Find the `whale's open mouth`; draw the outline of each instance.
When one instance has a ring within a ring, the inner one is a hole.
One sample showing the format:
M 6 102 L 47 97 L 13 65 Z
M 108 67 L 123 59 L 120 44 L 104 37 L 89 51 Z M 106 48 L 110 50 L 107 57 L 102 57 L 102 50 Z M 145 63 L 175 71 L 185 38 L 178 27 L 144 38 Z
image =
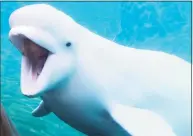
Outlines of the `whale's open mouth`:
M 28 69 L 26 69 L 29 73 L 27 74 L 31 74 L 29 76 L 31 75 L 32 80 L 37 80 L 38 76 L 40 75 L 46 61 L 50 52 L 46 49 L 38 45 L 29 39 L 28 38 L 24 38 L 23 40 L 23 44 L 20 50 L 23 56 L 26 57 L 26 62 L 23 63 L 26 63 L 26 68 Z
M 24 60 L 25 57 L 25 60 L 23 62 L 25 66 L 25 69 L 23 69 L 27 75 L 23 75 L 26 76 L 31 77 L 32 81 L 36 81 L 41 73 L 45 63 L 48 57 L 48 56 L 51 52 L 46 49 L 35 43 L 29 39 L 23 36 L 23 37 L 20 35 L 17 36 L 19 37 L 15 37 L 19 39 L 20 37 L 20 45 L 18 46 L 15 45 L 15 46 L 21 53 Z M 22 70 L 21 72 L 23 72 Z
M 36 43 L 25 36 L 21 34 L 11 34 L 10 37 L 10 39 L 13 44 L 19 51 L 22 55 L 21 68 L 21 90 L 24 95 L 31 97 L 41 92 L 41 87 L 39 86 L 43 85 L 42 81 L 46 81 L 44 79 L 46 78 L 45 71 L 44 73 L 42 72 L 49 68 L 46 68 L 46 64 L 49 59 L 49 58 L 53 53 L 47 49 Z M 40 77 L 41 75 L 41 79 L 40 81 Z

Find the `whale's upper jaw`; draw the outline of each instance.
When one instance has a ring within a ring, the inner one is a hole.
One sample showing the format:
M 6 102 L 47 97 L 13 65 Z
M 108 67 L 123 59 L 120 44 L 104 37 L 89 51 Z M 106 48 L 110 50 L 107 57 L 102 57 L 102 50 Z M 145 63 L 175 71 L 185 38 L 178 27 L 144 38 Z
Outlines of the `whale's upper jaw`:
M 9 19 L 10 27 L 11 29 L 9 33 L 9 38 L 13 45 L 22 53 L 21 74 L 21 92 L 25 95 L 29 97 L 34 97 L 42 95 L 42 93 L 48 90 L 53 89 L 53 86 L 57 84 L 61 80 L 65 79 L 72 70 L 72 57 L 71 53 L 67 51 L 65 46 L 64 41 L 67 41 L 66 34 L 63 33 L 64 29 L 66 28 L 61 25 L 59 27 L 57 24 L 61 16 L 66 17 L 64 15 L 52 7 L 47 5 L 41 4 L 34 5 L 26 6 L 15 11 L 11 15 Z M 50 12 L 54 18 L 46 15 L 44 19 L 44 15 L 49 14 L 48 12 Z M 35 51 L 26 52 L 27 48 L 32 48 L 30 49 Z M 64 21 L 68 23 L 68 19 Z M 61 60 L 63 61 L 66 63 L 61 63 Z M 27 39 L 26 44 L 24 41 Z M 39 12 L 40 10 L 45 12 Z M 36 14 L 37 12 L 41 13 Z M 25 47 L 25 51 L 23 50 Z M 36 54 L 39 53 L 39 55 Z

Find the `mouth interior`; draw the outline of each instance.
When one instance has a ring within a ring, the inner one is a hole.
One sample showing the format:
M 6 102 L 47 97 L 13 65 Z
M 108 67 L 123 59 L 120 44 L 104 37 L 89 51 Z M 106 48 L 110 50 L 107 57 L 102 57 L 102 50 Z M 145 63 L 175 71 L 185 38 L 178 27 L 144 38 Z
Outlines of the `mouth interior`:
M 31 75 L 27 75 L 29 76 L 33 79 L 31 80 L 37 80 L 42 71 L 42 70 L 50 52 L 46 49 L 35 43 L 29 39 L 27 38 L 23 38 L 23 43 L 20 49 L 21 52 L 24 58 L 25 56 L 26 60 L 26 71 Z

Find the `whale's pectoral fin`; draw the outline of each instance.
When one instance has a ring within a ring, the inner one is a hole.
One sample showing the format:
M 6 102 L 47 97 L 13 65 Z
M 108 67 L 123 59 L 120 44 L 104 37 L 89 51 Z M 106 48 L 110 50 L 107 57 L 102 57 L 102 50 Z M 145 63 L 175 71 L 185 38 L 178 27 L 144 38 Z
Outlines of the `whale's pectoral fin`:
M 41 101 L 38 107 L 32 111 L 32 115 L 35 117 L 40 117 L 48 115 L 50 112 L 45 106 L 44 102 L 42 101 Z
M 111 115 L 113 119 L 132 135 L 137 136 L 176 136 L 173 131 L 172 129 L 164 119 L 159 115 L 149 110 L 142 109 L 129 106 L 125 106 L 118 104 L 114 104 L 112 108 L 111 109 Z

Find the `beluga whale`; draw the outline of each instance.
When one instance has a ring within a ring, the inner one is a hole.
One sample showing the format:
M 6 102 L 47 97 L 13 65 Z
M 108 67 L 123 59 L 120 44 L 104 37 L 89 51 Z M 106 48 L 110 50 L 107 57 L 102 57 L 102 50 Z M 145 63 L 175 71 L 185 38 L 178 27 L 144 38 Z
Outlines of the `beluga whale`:
M 36 117 L 42 117 L 47 115 L 52 112 L 60 119 L 82 133 L 91 136 L 190 136 L 191 126 L 191 64 L 176 56 L 159 51 L 144 50 L 127 47 L 114 42 L 94 33 L 75 21 L 75 20 L 61 10 L 46 4 L 34 4 L 27 5 L 16 10 L 10 15 L 9 21 L 10 27 L 9 38 L 11 42 L 22 54 L 20 83 L 21 93 L 30 98 L 39 97 L 41 101 L 38 107 L 32 111 L 32 115 Z

